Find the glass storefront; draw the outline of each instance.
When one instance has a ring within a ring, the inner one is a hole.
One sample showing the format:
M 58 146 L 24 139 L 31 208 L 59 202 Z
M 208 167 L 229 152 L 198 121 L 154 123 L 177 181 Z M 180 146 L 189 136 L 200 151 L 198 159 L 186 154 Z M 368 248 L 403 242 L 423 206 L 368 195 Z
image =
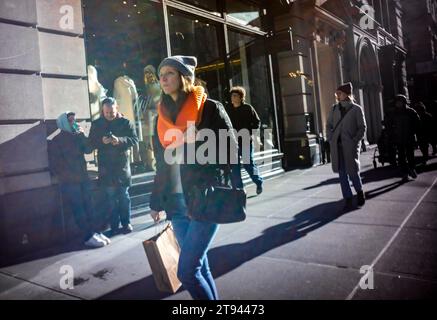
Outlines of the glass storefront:
M 199 81 L 207 90 L 208 96 L 219 101 L 224 101 L 225 97 L 224 88 L 226 85 L 226 81 L 224 63 L 224 52 L 219 48 L 224 48 L 223 37 L 219 37 L 223 30 L 220 25 L 211 21 L 201 19 L 195 16 L 186 14 L 175 10 L 170 10 L 169 20 L 169 24 L 171 51 L 173 55 L 192 55 L 197 57 L 198 63 L 196 70 L 196 77 Z
M 135 123 L 140 141 L 138 148 L 132 150 L 132 168 L 135 173 L 140 173 L 154 170 L 155 166 L 152 148 L 153 122 L 156 116 L 156 104 L 159 100 L 160 90 L 156 69 L 159 63 L 166 54 L 166 46 L 162 5 L 158 3 L 147 1 L 109 1 L 83 0 L 85 29 L 85 40 L 87 56 L 92 120 L 99 116 L 103 96 L 112 96 L 116 98 L 119 105 L 120 112 L 131 121 Z
M 265 51 L 264 38 L 260 33 L 262 8 L 249 1 L 212 0 L 208 1 L 180 1 L 176 7 L 169 0 L 164 7 L 162 1 L 106 0 L 82 0 L 84 11 L 85 37 L 90 95 L 90 107 L 93 120 L 99 117 L 101 109 L 100 103 L 105 96 L 113 96 L 117 99 L 121 113 L 135 124 L 140 138 L 139 148 L 132 150 L 131 158 L 133 174 L 153 172 L 155 168 L 154 157 L 151 143 L 156 115 L 156 106 L 159 101 L 161 92 L 156 69 L 160 61 L 167 56 L 167 42 L 172 55 L 193 55 L 197 57 L 196 82 L 206 88 L 209 97 L 225 104 L 229 99 L 229 88 L 238 85 L 245 87 L 247 91 L 247 102 L 253 105 L 262 120 L 262 128 L 274 129 L 274 115 L 270 73 Z M 211 17 L 190 7 L 185 10 L 179 5 L 183 2 L 210 12 Z M 241 25 L 245 30 L 240 30 L 235 24 Z M 232 21 L 231 25 L 226 26 L 227 21 Z M 220 20 L 212 17 L 226 17 Z
M 262 37 L 249 35 L 240 32 L 232 29 L 228 29 L 228 35 L 230 51 L 231 80 L 233 86 L 238 85 L 243 86 L 246 90 L 247 95 L 246 100 L 249 104 L 253 105 L 260 117 L 262 124 L 269 128 L 273 128 L 273 118 L 271 102 L 271 90 L 269 86 L 269 75 L 265 51 Z
M 219 15 L 220 15 L 219 10 L 219 4 L 217 0 L 183 0 L 179 2 L 183 2 L 189 4 L 198 8 L 206 10 L 214 14 Z
M 261 20 L 262 12 L 262 8 L 248 1 L 244 1 L 226 0 L 226 11 L 227 19 L 231 22 L 236 23 L 241 25 L 254 27 L 261 30 L 262 25 Z

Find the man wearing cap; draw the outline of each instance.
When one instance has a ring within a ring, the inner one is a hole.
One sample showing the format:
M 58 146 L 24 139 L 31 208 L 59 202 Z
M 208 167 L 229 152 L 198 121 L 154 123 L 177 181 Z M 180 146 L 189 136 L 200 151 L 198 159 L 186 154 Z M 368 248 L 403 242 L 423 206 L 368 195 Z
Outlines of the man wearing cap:
M 334 172 L 339 173 L 342 195 L 346 202 L 345 207 L 346 211 L 352 209 L 353 203 L 353 196 L 349 181 L 352 180 L 357 196 L 357 206 L 364 206 L 365 200 L 360 173 L 360 163 L 359 158 L 361 141 L 364 137 L 366 129 L 366 124 L 364 114 L 362 108 L 358 104 L 354 103 L 352 83 L 348 82 L 340 86 L 336 92 L 336 96 L 338 103 L 333 106 L 328 117 L 326 129 L 328 139 L 331 149 L 331 158 L 332 168 Z

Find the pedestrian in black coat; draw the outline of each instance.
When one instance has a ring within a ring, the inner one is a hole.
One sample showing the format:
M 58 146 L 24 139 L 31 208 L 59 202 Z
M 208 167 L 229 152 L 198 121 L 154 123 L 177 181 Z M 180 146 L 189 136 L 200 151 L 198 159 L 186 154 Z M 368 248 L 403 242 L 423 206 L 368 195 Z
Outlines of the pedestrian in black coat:
M 397 95 L 395 98 L 395 110 L 392 115 L 391 119 L 392 137 L 398 153 L 398 160 L 402 173 L 402 181 L 407 182 L 409 176 L 414 179 L 418 176 L 415 170 L 415 164 L 414 151 L 416 147 L 416 134 L 418 133 L 420 122 L 420 118 L 414 109 L 407 107 L 408 101 L 405 95 Z
M 243 183 L 241 179 L 241 168 L 241 163 L 257 187 L 256 192 L 258 194 L 262 193 L 263 180 L 259 173 L 259 169 L 254 161 L 254 147 L 252 137 L 253 131 L 259 129 L 261 121 L 255 109 L 249 104 L 245 103 L 246 91 L 242 86 L 231 87 L 230 93 L 231 95 L 231 104 L 227 107 L 227 111 L 231 120 L 233 128 L 239 133 L 238 140 L 238 144 L 239 148 L 238 153 L 238 170 L 233 170 L 233 180 L 239 188 L 243 188 Z M 249 139 L 240 138 L 245 134 L 248 135 Z M 244 134 L 241 130 L 247 130 Z
M 217 180 L 223 181 L 222 167 L 229 167 L 228 156 L 236 158 L 237 148 L 235 137 L 231 131 L 230 141 L 233 145 L 233 153 L 229 153 L 225 158 L 227 163 L 217 163 L 217 157 L 211 157 L 211 161 L 201 164 L 198 151 L 203 144 L 196 140 L 196 134 L 190 135 L 191 132 L 197 131 L 199 135 L 205 132 L 213 132 L 216 139 L 220 136 L 218 131 L 225 128 L 227 133 L 232 127 L 230 120 L 221 103 L 208 99 L 203 87 L 194 85 L 194 73 L 197 62 L 197 58 L 190 56 L 171 56 L 163 60 L 158 68 L 161 87 L 163 91 L 162 98 L 158 108 L 158 114 L 155 132 L 153 139 L 157 169 L 150 204 L 152 218 L 157 222 L 161 219 L 164 210 L 171 223 L 181 249 L 178 265 L 178 277 L 185 289 L 189 292 L 193 299 L 212 300 L 218 300 L 218 295 L 214 280 L 210 270 L 207 253 L 219 227 L 215 222 L 197 220 L 189 213 L 193 203 L 195 188 L 203 190 L 204 186 L 216 185 Z M 226 150 L 217 149 L 213 153 L 220 158 Z M 187 149 L 191 147 L 195 154 L 194 161 L 189 161 L 186 157 L 194 154 Z M 180 132 L 179 138 L 171 139 L 170 132 Z M 177 155 L 178 150 L 186 150 L 179 159 Z M 175 157 L 169 156 L 175 152 Z
M 419 129 L 417 133 L 418 144 L 421 151 L 423 158 L 421 163 L 425 165 L 429 157 L 429 152 L 428 148 L 430 143 L 432 146 L 432 141 L 434 133 L 435 128 L 434 127 L 434 120 L 432 114 L 428 113 L 426 108 L 423 102 L 418 102 L 414 104 L 414 108 L 417 112 L 420 118 L 420 122 Z
M 89 138 L 91 142 L 92 147 L 98 150 L 97 156 L 99 183 L 106 193 L 109 213 L 111 218 L 111 234 L 114 235 L 119 232 L 119 224 L 122 223 L 122 233 L 128 233 L 132 231 L 132 227 L 130 223 L 131 208 L 130 207 L 130 197 L 128 190 L 131 185 L 131 173 L 129 157 L 131 147 L 138 143 L 138 138 L 133 124 L 119 113 L 115 98 L 106 98 L 102 103 L 102 117 L 92 122 Z

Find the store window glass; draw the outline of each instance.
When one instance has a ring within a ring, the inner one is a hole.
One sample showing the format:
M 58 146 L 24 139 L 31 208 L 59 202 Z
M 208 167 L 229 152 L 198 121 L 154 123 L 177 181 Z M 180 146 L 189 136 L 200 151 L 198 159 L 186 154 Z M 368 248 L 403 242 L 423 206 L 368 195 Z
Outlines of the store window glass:
M 84 12 L 85 38 L 90 96 L 90 105 L 92 121 L 100 116 L 101 102 L 105 96 L 112 96 L 116 98 L 121 113 L 135 124 L 140 141 L 139 146 L 132 149 L 131 156 L 132 170 L 136 174 L 155 170 L 155 161 L 152 146 L 153 124 L 156 117 L 156 104 L 159 100 L 161 92 L 156 70 L 159 63 L 166 55 L 166 48 L 162 5 L 153 2 L 128 0 L 124 1 L 83 0 Z
M 263 38 L 243 33 L 232 29 L 228 29 L 228 34 L 230 53 L 230 63 L 232 86 L 243 86 L 246 90 L 246 102 L 254 107 L 258 114 L 261 120 L 261 130 L 260 134 L 261 138 L 267 137 L 267 141 L 264 141 L 264 149 L 268 147 L 274 148 L 274 136 L 268 136 L 271 131 L 273 135 L 274 121 L 274 112 L 272 102 L 271 83 L 269 69 L 267 62 Z M 268 129 L 265 136 L 264 129 Z
M 224 47 L 223 41 L 220 36 L 221 26 L 205 20 L 177 11 L 170 11 L 169 18 L 169 23 L 171 50 L 173 55 L 192 55 L 197 57 L 198 63 L 196 70 L 196 82 L 206 88 L 208 96 L 222 102 L 224 98 L 225 77 L 223 53 L 220 49 Z
M 214 14 L 219 15 L 219 11 L 217 3 L 217 0 L 180 0 L 180 2 L 183 2 L 194 6 L 197 8 L 203 9 L 209 11 Z
M 226 0 L 226 13 L 228 21 L 246 26 L 251 26 L 261 30 L 261 11 L 260 7 L 253 4 L 249 2 L 237 0 Z

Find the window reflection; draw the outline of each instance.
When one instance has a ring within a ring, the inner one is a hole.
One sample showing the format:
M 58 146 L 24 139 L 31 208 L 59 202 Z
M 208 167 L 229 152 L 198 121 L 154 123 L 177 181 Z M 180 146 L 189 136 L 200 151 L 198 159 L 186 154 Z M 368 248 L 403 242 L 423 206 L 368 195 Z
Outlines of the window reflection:
M 217 0 L 180 0 L 180 1 L 194 6 L 197 8 L 198 8 L 210 11 L 212 13 L 219 15 L 218 9 Z
M 246 90 L 246 101 L 255 108 L 261 120 L 261 129 L 273 129 L 272 99 L 270 85 L 270 79 L 264 46 L 263 38 L 260 38 L 242 33 L 236 30 L 229 29 L 228 34 L 230 53 L 231 78 L 233 86 L 243 86 Z M 273 147 L 273 137 L 268 137 L 263 148 Z M 261 138 L 265 134 L 261 132 Z M 266 145 L 268 142 L 269 146 Z
M 219 40 L 219 26 L 210 21 L 204 21 L 196 17 L 190 16 L 177 11 L 171 11 L 169 18 L 169 24 L 171 45 L 172 55 L 192 55 L 197 57 L 198 61 L 198 66 L 196 69 L 196 75 L 198 83 L 203 85 L 207 90 L 208 96 L 217 100 L 223 101 L 224 97 L 224 83 L 225 79 L 223 55 L 219 49 L 224 47 Z
M 259 30 L 261 27 L 261 22 L 260 7 L 244 1 L 226 0 L 226 12 L 228 21 L 242 25 L 255 27 Z
M 153 126 L 156 115 L 156 104 L 159 100 L 161 91 L 157 80 L 156 69 L 159 63 L 166 55 L 165 38 L 162 6 L 153 2 L 137 1 L 122 1 L 83 0 L 84 10 L 86 54 L 87 53 L 90 102 L 92 121 L 100 116 L 101 102 L 105 96 L 113 96 L 118 101 L 119 111 L 135 125 L 140 141 L 139 146 L 131 151 L 132 170 L 134 174 L 155 170 L 155 162 L 151 143 L 154 130 Z

